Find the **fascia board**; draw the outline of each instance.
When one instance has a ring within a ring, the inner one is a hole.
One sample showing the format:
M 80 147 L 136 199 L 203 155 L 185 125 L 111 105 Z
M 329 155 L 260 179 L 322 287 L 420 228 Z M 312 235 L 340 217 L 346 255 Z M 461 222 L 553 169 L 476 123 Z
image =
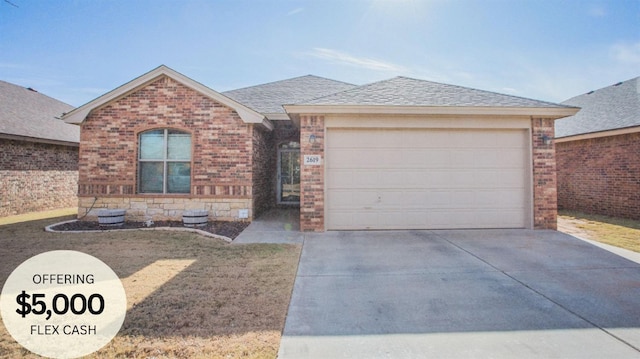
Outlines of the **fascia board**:
M 290 118 L 288 114 L 284 113 L 266 113 L 265 116 L 270 120 L 280 121 L 285 120 L 290 120 Z
M 333 105 L 283 105 L 288 114 L 388 114 L 411 115 L 489 115 L 512 116 L 530 116 L 534 117 L 559 118 L 575 115 L 580 109 L 573 107 L 548 108 L 514 107 L 478 107 L 464 106 L 460 107 L 450 106 L 385 106 Z
M 49 144 L 60 145 L 72 147 L 79 147 L 79 142 L 72 142 L 64 141 L 49 139 L 39 138 L 24 136 L 8 134 L 0 133 L 0 139 L 4 139 L 11 140 L 31 142 Z
M 574 141 L 612 136 L 628 134 L 636 133 L 640 132 L 640 126 L 635 126 L 633 127 L 603 131 L 562 137 L 558 137 L 554 139 L 554 142 L 558 143 Z

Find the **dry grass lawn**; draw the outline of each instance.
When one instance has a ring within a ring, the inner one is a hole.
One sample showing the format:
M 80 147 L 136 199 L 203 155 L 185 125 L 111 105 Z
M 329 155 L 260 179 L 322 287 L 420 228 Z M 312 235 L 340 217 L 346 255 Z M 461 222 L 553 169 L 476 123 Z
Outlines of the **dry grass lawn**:
M 154 231 L 112 232 L 79 234 L 43 232 L 43 226 L 67 219 L 66 217 L 13 224 L 0 225 L 0 287 L 14 268 L 31 256 L 50 250 L 65 249 L 82 251 L 100 259 L 110 266 L 122 280 L 128 299 L 128 310 L 122 329 L 113 341 L 90 357 L 95 358 L 276 358 L 300 254 L 300 246 L 267 244 L 235 245 L 190 233 Z M 0 324 L 0 358 L 36 358 L 13 340 L 4 327 Z
M 593 215 L 576 212 L 564 211 L 560 211 L 558 219 L 558 230 L 570 234 L 580 237 L 623 248 L 637 252 L 640 252 L 640 221 L 634 220 L 616 218 L 599 215 Z

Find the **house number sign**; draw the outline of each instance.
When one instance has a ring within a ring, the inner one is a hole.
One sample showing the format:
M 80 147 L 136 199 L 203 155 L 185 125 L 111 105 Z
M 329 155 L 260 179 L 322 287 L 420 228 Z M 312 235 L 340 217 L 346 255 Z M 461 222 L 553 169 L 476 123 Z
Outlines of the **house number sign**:
M 304 165 L 321 165 L 322 163 L 322 159 L 320 155 L 304 155 Z

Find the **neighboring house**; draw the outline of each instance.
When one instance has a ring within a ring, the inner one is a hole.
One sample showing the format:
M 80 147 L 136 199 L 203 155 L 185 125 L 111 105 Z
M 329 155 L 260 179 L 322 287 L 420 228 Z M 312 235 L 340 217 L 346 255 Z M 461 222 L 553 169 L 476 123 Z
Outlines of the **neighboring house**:
M 556 228 L 556 182 L 553 143 L 553 120 L 577 113 L 574 107 L 402 77 L 360 87 L 311 75 L 222 93 L 219 93 L 162 65 L 156 69 L 64 115 L 65 121 L 81 125 L 79 192 L 79 216 L 92 209 L 86 218 L 95 218 L 98 208 L 125 208 L 130 219 L 179 219 L 186 209 L 205 209 L 216 219 L 235 220 L 247 215 L 250 220 L 269 208 L 281 205 L 299 205 L 302 231 L 350 229 L 509 228 Z
M 575 115 L 556 122 L 556 153 L 558 165 L 558 203 L 560 208 L 565 209 L 625 218 L 640 219 L 640 76 L 632 79 L 569 99 L 562 104 L 581 107 L 581 111 Z
M 29 212 L 76 206 L 78 202 L 77 192 L 79 128 L 66 123 L 60 119 L 63 113 L 71 111 L 73 107 L 37 92 L 32 89 L 0 81 L 0 216 L 14 215 Z

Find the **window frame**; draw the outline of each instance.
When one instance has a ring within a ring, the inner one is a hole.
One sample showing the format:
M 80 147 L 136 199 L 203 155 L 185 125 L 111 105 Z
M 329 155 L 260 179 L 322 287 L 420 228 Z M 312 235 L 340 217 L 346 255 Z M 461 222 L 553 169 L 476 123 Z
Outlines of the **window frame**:
M 168 128 L 154 128 L 141 131 L 137 135 L 138 142 L 137 151 L 137 188 L 136 193 L 143 195 L 191 195 L 192 189 L 193 146 L 193 136 L 191 132 L 182 129 Z M 189 165 L 189 192 L 168 192 L 169 163 L 185 163 Z M 162 163 L 162 192 L 142 192 L 142 163 Z M 163 159 L 142 159 L 142 136 L 153 131 L 163 131 L 162 149 Z M 189 155 L 189 159 L 169 159 L 169 132 L 174 131 L 183 134 L 189 135 L 190 142 Z

